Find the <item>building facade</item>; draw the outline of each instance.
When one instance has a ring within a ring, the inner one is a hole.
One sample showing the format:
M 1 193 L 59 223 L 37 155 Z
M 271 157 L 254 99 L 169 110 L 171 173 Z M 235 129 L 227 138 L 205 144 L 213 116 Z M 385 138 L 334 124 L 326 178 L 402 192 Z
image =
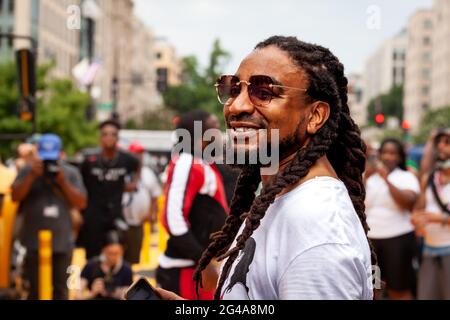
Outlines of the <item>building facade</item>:
M 433 69 L 432 67 L 431 108 L 438 108 L 446 106 L 450 106 L 450 1 L 446 0 L 435 0 L 434 4 L 432 9 L 434 13 L 434 21 L 433 36 L 432 40 L 433 44 L 432 61 Z
M 14 2 L 10 0 L 4 0 L 0 2 L 0 33 L 12 33 L 14 29 L 14 14 L 15 10 L 14 6 Z M 11 41 L 6 38 L 0 38 L 0 61 L 4 61 L 8 59 L 12 59 L 13 50 L 12 52 L 13 44 Z
M 363 88 L 362 75 L 354 73 L 348 76 L 348 104 L 352 118 L 360 127 L 367 123 L 367 108 L 363 104 Z
M 133 19 L 133 57 L 131 65 L 131 81 L 132 89 L 131 98 L 128 102 L 127 108 L 124 113 L 124 122 L 128 119 L 132 119 L 140 125 L 146 112 L 153 111 L 162 106 L 162 98 L 156 87 L 156 74 L 154 66 L 156 57 L 155 52 L 155 41 L 154 36 L 150 29 L 141 21 L 135 16 Z
M 71 13 L 74 19 L 79 19 L 78 12 L 69 13 L 70 6 L 80 7 L 80 0 L 39 0 L 38 41 L 39 46 L 38 55 L 38 63 L 49 62 L 54 62 L 54 67 L 52 70 L 52 75 L 66 78 L 71 76 L 72 70 L 79 60 L 80 50 L 80 30 L 77 25 L 71 26 L 68 25 Z
M 400 33 L 382 43 L 382 44 L 366 61 L 363 73 L 363 91 L 364 91 L 362 104 L 367 108 L 371 100 L 380 95 L 388 93 L 392 87 L 402 85 L 405 79 L 405 64 L 407 41 L 407 34 L 406 30 L 402 30 Z
M 179 58 L 177 57 L 175 48 L 164 38 L 158 38 L 155 44 L 155 58 L 154 69 L 156 70 L 157 82 L 157 88 L 159 92 L 164 92 L 168 86 L 173 86 L 177 85 L 181 83 L 182 71 L 182 64 Z
M 404 97 L 403 101 L 404 109 L 404 119 L 408 121 L 413 130 L 417 128 L 424 112 L 430 108 L 431 102 L 432 74 L 433 30 L 433 11 L 428 9 L 417 10 L 410 18 L 407 25 L 408 41 L 406 57 L 406 76 L 404 88 Z
M 13 26 L 12 33 L 19 35 L 32 36 L 37 42 L 38 64 L 48 63 L 52 63 L 51 75 L 57 77 L 70 77 L 72 69 L 79 60 L 79 29 L 69 27 L 68 22 L 71 14 L 68 10 L 70 6 L 80 7 L 80 0 L 3 0 L 10 4 L 13 3 L 14 13 L 10 18 Z M 12 51 L 31 47 L 31 43 L 27 40 L 15 40 L 3 57 L 3 62 L 15 57 Z

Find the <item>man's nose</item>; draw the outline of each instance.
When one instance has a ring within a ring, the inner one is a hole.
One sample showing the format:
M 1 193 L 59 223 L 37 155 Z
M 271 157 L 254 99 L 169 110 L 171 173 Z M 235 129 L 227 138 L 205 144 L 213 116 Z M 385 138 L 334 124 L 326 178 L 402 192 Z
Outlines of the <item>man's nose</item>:
M 231 104 L 228 105 L 229 113 L 232 115 L 237 115 L 243 113 L 253 114 L 255 107 L 249 98 L 247 88 L 243 88 L 239 95 L 233 100 Z

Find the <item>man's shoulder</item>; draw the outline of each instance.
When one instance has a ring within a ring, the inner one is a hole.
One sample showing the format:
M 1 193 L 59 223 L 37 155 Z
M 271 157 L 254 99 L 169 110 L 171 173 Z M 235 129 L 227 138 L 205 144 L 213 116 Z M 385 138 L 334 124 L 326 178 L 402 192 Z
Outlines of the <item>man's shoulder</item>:
M 92 163 L 97 162 L 98 158 L 101 154 L 101 152 L 100 148 L 96 148 L 98 147 L 94 148 L 89 148 L 83 149 L 80 153 L 81 162 L 86 163 Z
M 118 273 L 122 276 L 127 276 L 132 274 L 133 273 L 132 268 L 130 263 L 126 261 L 124 261 L 123 260 L 122 265 Z
M 64 170 L 69 173 L 72 174 L 78 174 L 79 172 L 79 171 L 78 167 L 65 161 L 61 161 L 61 163 L 60 164 L 63 169 Z
M 99 257 L 96 257 L 89 259 L 83 269 L 83 274 L 88 275 L 88 274 L 90 275 L 94 270 L 98 269 L 100 265 L 100 261 Z
M 280 197 L 281 203 L 285 205 L 285 207 L 295 209 L 314 209 L 328 207 L 330 203 L 334 203 L 343 198 L 347 198 L 348 194 L 347 190 L 344 184 L 340 181 L 331 177 L 317 177 L 303 183 L 288 193 Z
M 327 227 L 331 221 L 342 223 L 350 216 L 355 216 L 354 208 L 345 186 L 341 181 L 331 178 L 317 178 L 309 181 L 293 190 L 275 203 L 274 210 L 283 213 L 279 218 L 283 219 L 286 226 L 290 228 L 302 228 L 315 227 L 320 228 Z
M 129 152 L 125 150 L 119 149 L 118 152 L 119 157 L 119 161 L 129 162 L 134 163 L 138 163 L 139 161 L 137 157 Z

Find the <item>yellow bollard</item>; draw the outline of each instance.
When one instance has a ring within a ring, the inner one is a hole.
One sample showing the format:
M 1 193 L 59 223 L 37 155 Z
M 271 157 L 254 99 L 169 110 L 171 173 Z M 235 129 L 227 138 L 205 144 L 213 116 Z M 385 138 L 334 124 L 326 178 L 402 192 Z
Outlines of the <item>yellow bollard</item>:
M 141 253 L 140 258 L 140 264 L 144 266 L 148 266 L 150 263 L 150 235 L 151 231 L 150 228 L 150 224 L 149 222 L 145 222 L 143 226 L 143 236 Z
M 52 277 L 52 235 L 51 231 L 45 230 L 41 230 L 39 233 L 39 300 L 52 300 L 53 296 Z
M 159 204 L 158 221 L 158 242 L 159 252 L 162 253 L 166 250 L 167 242 L 169 236 L 162 223 L 162 217 L 165 204 L 165 198 L 166 197 L 162 196 L 158 199 Z
M 16 173 L 13 171 L 6 168 L 0 162 L 0 192 L 3 196 L 2 204 L 0 204 L 0 288 L 10 288 L 10 272 L 12 240 L 14 223 L 18 204 L 12 201 L 11 196 L 11 185 L 15 179 Z
M 15 217 L 18 205 L 12 201 L 10 194 L 5 194 L 3 200 L 3 205 L 0 209 L 0 288 L 8 288 L 10 285 L 10 263 L 13 232 Z

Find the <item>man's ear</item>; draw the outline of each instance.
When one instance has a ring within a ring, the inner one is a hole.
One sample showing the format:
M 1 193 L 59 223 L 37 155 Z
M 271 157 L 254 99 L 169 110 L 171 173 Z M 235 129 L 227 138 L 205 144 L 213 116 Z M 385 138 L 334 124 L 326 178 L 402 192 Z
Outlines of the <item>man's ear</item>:
M 307 127 L 307 133 L 311 135 L 312 135 L 316 134 L 319 129 L 323 126 L 328 119 L 330 114 L 330 107 L 328 103 L 321 101 L 317 101 L 311 105 L 309 120 Z

